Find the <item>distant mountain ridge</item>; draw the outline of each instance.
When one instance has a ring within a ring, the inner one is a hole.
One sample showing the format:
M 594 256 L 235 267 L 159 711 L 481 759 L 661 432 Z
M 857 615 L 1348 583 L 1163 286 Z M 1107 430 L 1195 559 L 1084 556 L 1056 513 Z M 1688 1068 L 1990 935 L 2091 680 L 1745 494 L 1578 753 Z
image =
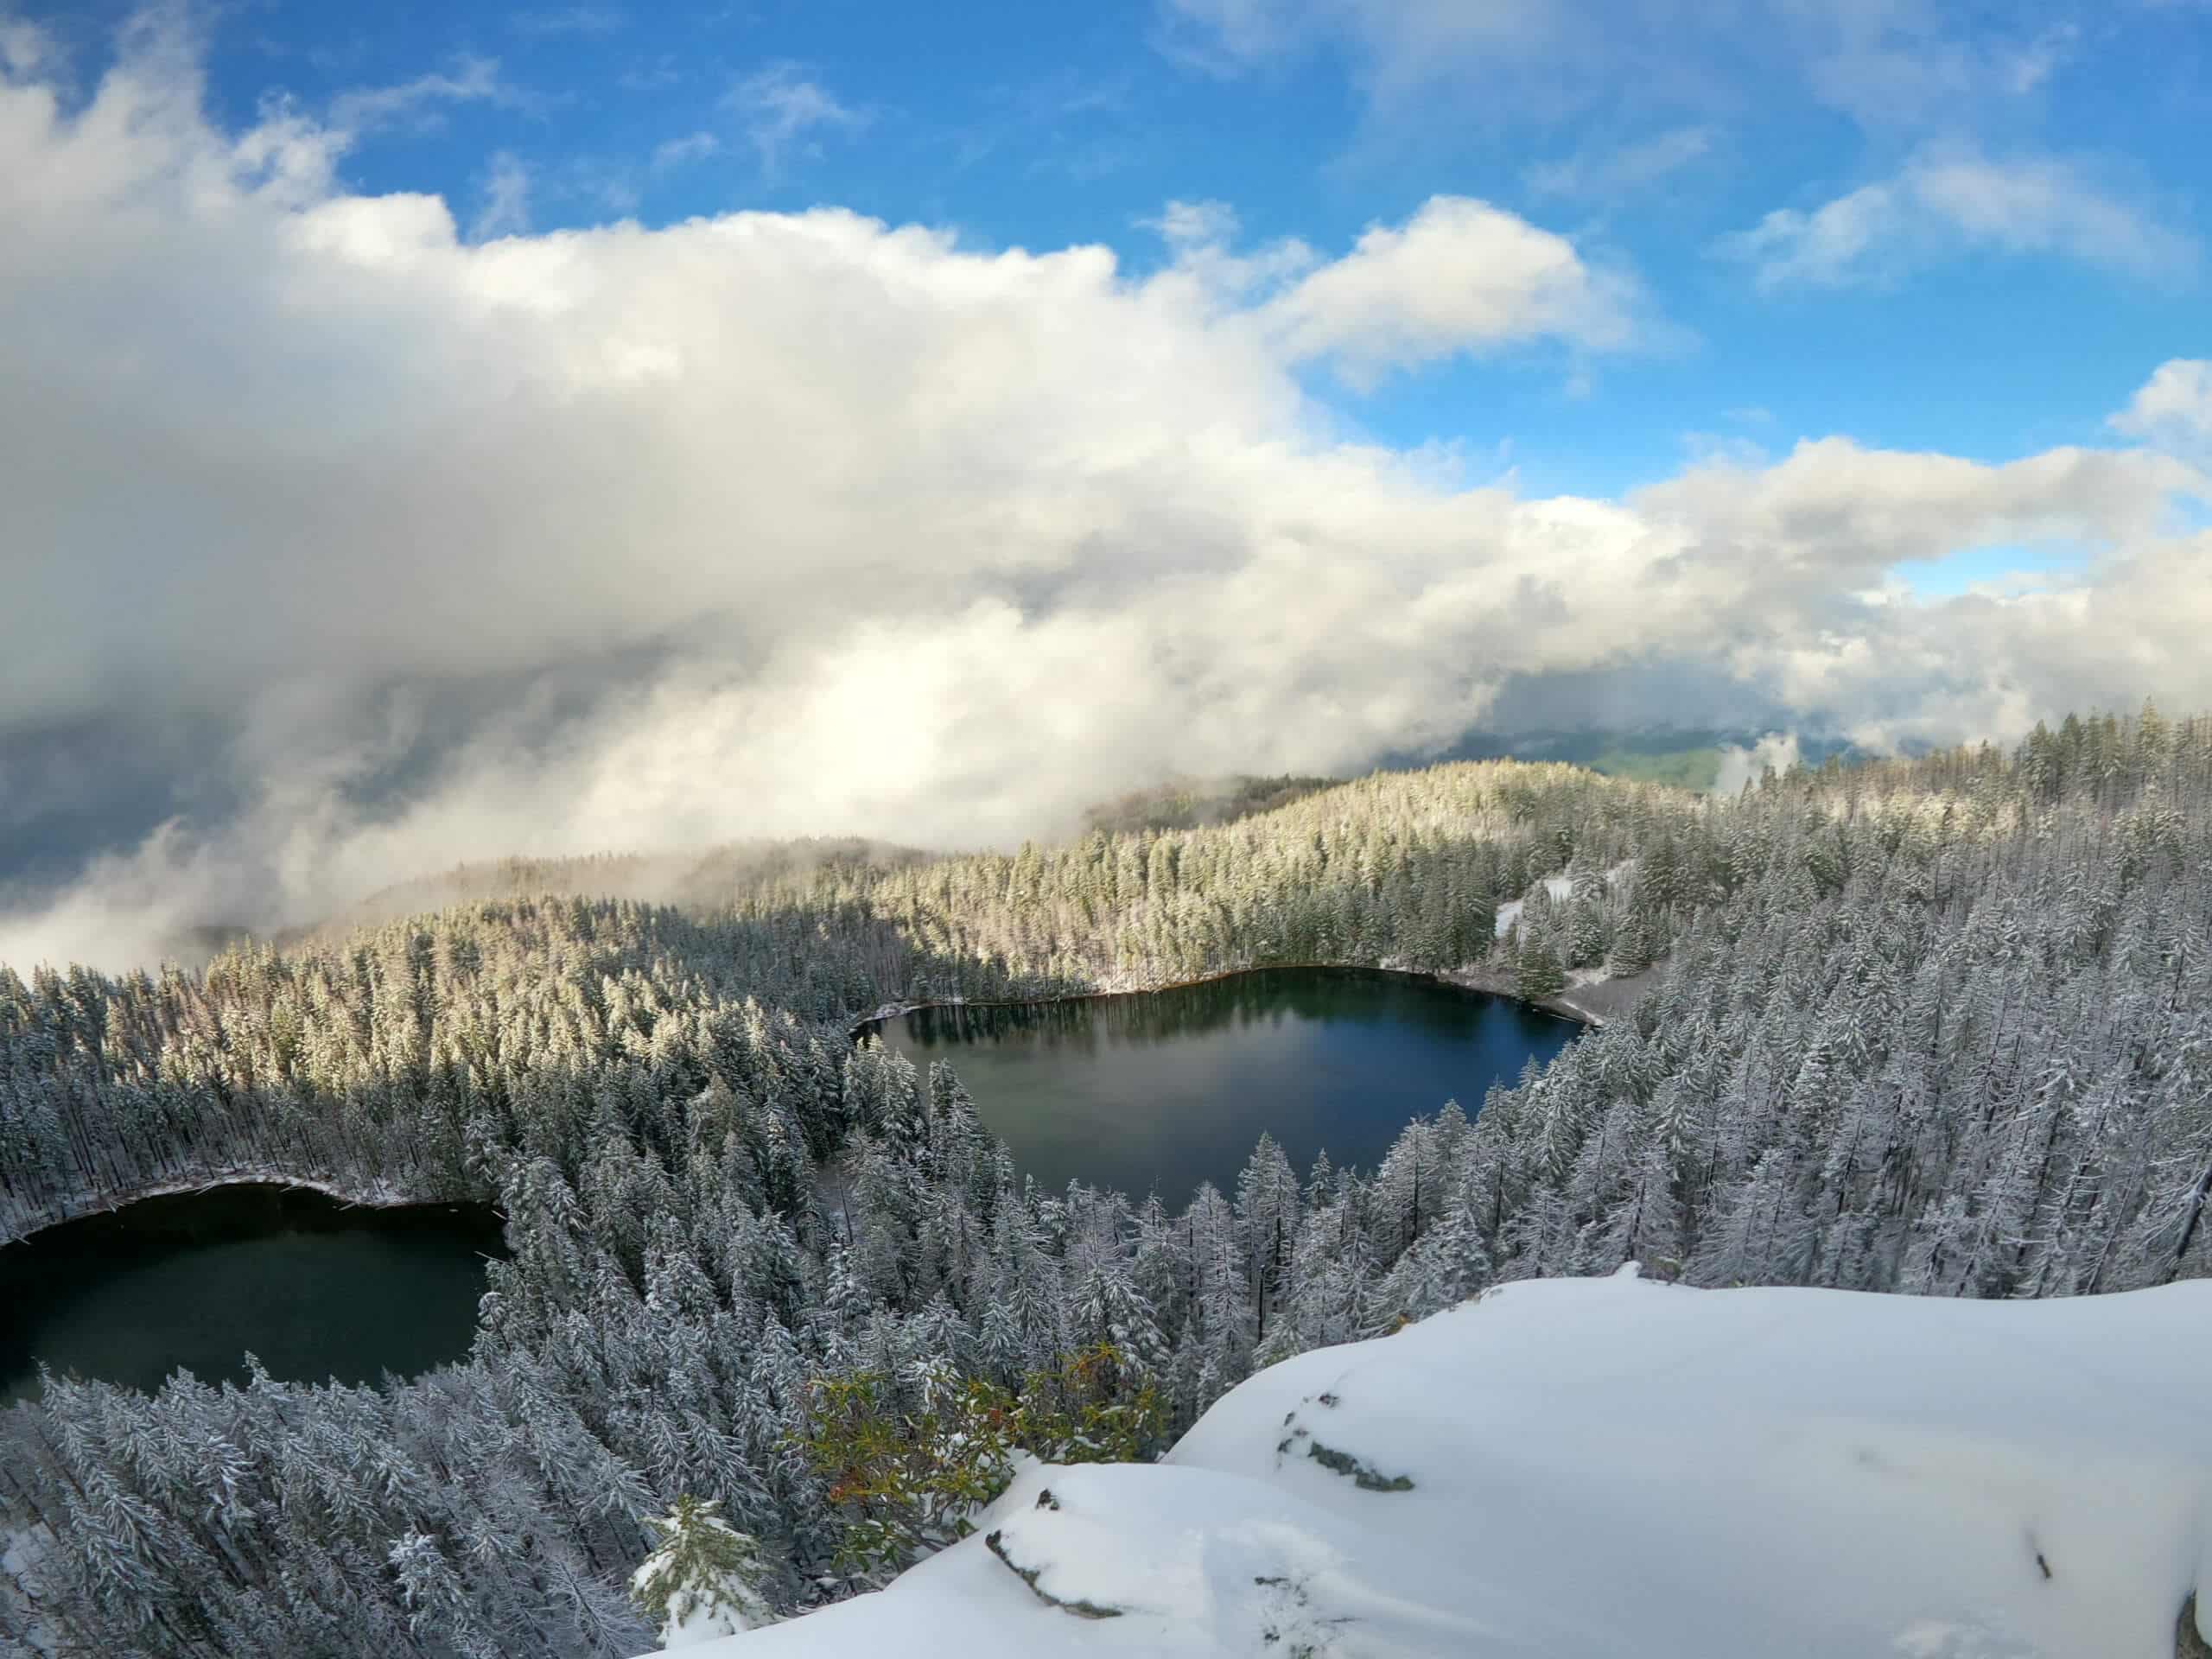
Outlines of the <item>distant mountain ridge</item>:
M 1445 750 L 1427 758 L 1394 753 L 1380 764 L 1382 769 L 1453 761 L 1503 759 L 1560 761 L 1627 780 L 1663 783 L 1698 791 L 1712 790 L 1718 779 L 1726 749 L 1750 750 L 1778 732 L 1770 728 L 1686 728 L 1540 729 L 1510 733 L 1469 732 Z M 1840 737 L 1796 732 L 1792 735 L 1802 763 L 1815 766 L 1832 756 L 1845 760 L 1868 758 L 1866 751 Z

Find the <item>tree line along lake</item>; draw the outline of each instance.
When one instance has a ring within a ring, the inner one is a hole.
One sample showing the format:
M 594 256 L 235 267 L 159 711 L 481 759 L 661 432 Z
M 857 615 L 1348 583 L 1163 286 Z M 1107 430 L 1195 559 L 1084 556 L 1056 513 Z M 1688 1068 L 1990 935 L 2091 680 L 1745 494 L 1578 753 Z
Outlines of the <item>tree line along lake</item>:
M 1022 1004 L 936 1006 L 882 1020 L 863 1030 L 920 1066 L 948 1060 L 975 1101 L 982 1125 L 1009 1145 L 1018 1171 L 1052 1190 L 1075 1180 L 1180 1206 L 1202 1181 L 1230 1192 L 1262 1134 L 1272 1135 L 1302 1173 L 1325 1149 L 1335 1164 L 1374 1167 L 1407 1121 L 1457 1099 L 1471 1116 L 1492 1084 L 1510 1084 L 1559 1052 L 1580 1027 L 1561 1017 L 1416 976 L 1353 969 L 1275 969 L 1154 992 Z M 53 1227 L 0 1249 L 0 1406 L 37 1391 L 37 1365 L 150 1389 L 181 1366 L 206 1381 L 243 1380 L 247 1351 L 279 1379 L 358 1382 L 419 1373 L 467 1354 L 488 1261 L 504 1253 L 497 1213 L 479 1205 L 365 1208 L 297 1188 L 249 1184 L 154 1198 Z

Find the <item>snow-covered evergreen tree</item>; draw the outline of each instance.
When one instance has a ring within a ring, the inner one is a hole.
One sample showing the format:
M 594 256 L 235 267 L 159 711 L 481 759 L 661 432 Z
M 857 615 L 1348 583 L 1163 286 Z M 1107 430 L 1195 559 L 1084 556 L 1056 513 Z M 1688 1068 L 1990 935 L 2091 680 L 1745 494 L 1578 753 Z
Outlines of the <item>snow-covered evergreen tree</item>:
M 721 1518 L 718 1501 L 679 1495 L 667 1514 L 646 1520 L 659 1539 L 657 1547 L 631 1576 L 630 1594 L 659 1630 L 662 1647 L 671 1649 L 774 1623 L 774 1616 L 759 1587 L 765 1572 L 757 1541 Z

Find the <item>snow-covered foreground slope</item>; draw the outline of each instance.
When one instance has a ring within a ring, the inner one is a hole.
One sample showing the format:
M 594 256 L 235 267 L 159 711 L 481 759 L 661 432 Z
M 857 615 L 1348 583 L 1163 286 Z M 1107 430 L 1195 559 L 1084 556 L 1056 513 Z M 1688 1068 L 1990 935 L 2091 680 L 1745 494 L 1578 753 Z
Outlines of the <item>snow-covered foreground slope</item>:
M 1034 1469 L 1016 1482 L 975 1536 L 876 1593 L 766 1630 L 685 1650 L 701 1659 L 1098 1655 L 1541 1656 L 1546 1659 L 1859 1659 L 1893 1654 L 1916 1659 L 2166 1659 L 2183 1597 L 2212 1577 L 2212 1282 L 2069 1301 L 1970 1303 L 1805 1290 L 1694 1291 L 1623 1278 L 1517 1283 L 1386 1338 L 1315 1352 L 1265 1371 L 1220 1402 L 1161 1465 Z

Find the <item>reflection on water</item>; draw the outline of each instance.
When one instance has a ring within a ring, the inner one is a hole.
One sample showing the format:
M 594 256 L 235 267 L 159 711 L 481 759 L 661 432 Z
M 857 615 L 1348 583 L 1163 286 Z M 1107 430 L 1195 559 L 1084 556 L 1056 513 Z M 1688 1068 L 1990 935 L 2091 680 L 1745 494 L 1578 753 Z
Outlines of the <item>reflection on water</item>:
M 885 1023 L 881 1038 L 919 1065 L 949 1059 L 976 1100 L 985 1124 L 1009 1142 L 1020 1167 L 1052 1187 L 1077 1179 L 1180 1203 L 1201 1179 L 1229 1191 L 1261 1132 L 1271 1133 L 1302 1171 L 1325 1147 L 1336 1162 L 1372 1166 L 1408 1119 L 1456 1098 L 1472 1114 L 1492 1083 L 1515 1081 L 1529 1061 L 1546 1062 L 1576 1033 L 1574 1024 L 1501 999 L 1398 974 L 1306 969 L 1266 970 L 1157 993 L 1042 1003 L 925 1009 Z

